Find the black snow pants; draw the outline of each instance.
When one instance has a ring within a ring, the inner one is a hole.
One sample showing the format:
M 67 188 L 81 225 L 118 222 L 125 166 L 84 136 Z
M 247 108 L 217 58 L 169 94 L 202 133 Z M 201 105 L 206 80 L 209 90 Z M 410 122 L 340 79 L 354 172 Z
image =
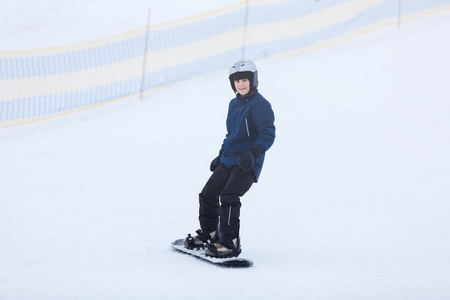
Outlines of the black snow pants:
M 202 232 L 209 233 L 219 230 L 221 241 L 229 241 L 239 237 L 240 221 L 240 213 L 241 203 L 240 198 L 250 189 L 255 179 L 253 171 L 245 171 L 241 168 L 237 166 L 233 166 L 232 168 L 228 168 L 220 163 L 207 182 L 199 196 L 199 219 Z

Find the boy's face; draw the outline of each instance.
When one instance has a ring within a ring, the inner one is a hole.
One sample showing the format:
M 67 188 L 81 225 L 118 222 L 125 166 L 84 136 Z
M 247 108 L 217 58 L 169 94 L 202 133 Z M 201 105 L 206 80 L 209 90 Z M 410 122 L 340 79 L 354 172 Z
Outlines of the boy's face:
M 250 82 L 248 79 L 244 78 L 245 79 L 235 80 L 234 83 L 235 87 L 238 93 L 243 96 L 249 93 L 250 91 Z

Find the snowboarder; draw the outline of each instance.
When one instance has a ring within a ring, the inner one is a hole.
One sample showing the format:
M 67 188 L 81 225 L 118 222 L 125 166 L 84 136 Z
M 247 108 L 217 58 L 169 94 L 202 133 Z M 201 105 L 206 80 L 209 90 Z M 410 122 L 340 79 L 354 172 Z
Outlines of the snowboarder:
M 229 80 L 236 97 L 231 100 L 226 121 L 227 133 L 217 157 L 211 162 L 210 169 L 213 173 L 199 195 L 199 220 L 201 229 L 197 230 L 197 236 L 188 235 L 183 245 L 188 248 L 205 248 L 205 255 L 222 258 L 227 257 L 237 257 L 241 252 L 239 233 L 240 225 L 240 213 L 241 203 L 240 198 L 249 190 L 253 183 L 257 182 L 262 168 L 266 152 L 273 144 L 275 137 L 274 114 L 270 104 L 258 91 L 258 72 L 255 64 L 248 60 L 242 60 L 233 64 L 229 72 Z

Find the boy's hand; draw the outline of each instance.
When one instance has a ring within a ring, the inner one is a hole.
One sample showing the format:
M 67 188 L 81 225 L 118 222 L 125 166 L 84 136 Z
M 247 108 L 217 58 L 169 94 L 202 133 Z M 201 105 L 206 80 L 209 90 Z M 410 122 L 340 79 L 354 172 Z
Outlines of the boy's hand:
M 249 170 L 254 167 L 255 162 L 258 158 L 260 154 L 258 150 L 253 148 L 249 150 L 249 152 L 242 154 L 238 157 L 238 162 L 240 167 L 245 171 Z
M 210 167 L 210 171 L 212 172 L 216 171 L 215 170 L 218 166 L 220 162 L 220 156 L 218 156 L 211 162 Z
M 216 171 L 215 170 L 218 166 L 220 164 L 220 160 L 223 152 L 223 150 L 222 148 L 219 152 L 219 155 L 211 162 L 210 167 L 210 171 L 212 172 Z

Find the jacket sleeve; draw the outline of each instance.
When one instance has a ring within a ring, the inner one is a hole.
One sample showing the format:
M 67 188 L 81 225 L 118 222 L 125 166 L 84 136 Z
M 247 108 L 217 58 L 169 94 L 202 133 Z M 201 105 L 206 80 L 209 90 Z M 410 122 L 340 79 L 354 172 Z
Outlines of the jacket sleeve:
M 253 111 L 252 119 L 258 133 L 258 137 L 252 147 L 257 149 L 261 154 L 265 152 L 273 145 L 275 138 L 275 127 L 274 123 L 275 119 L 273 111 L 270 104 L 267 100 L 265 100 L 258 103 Z

